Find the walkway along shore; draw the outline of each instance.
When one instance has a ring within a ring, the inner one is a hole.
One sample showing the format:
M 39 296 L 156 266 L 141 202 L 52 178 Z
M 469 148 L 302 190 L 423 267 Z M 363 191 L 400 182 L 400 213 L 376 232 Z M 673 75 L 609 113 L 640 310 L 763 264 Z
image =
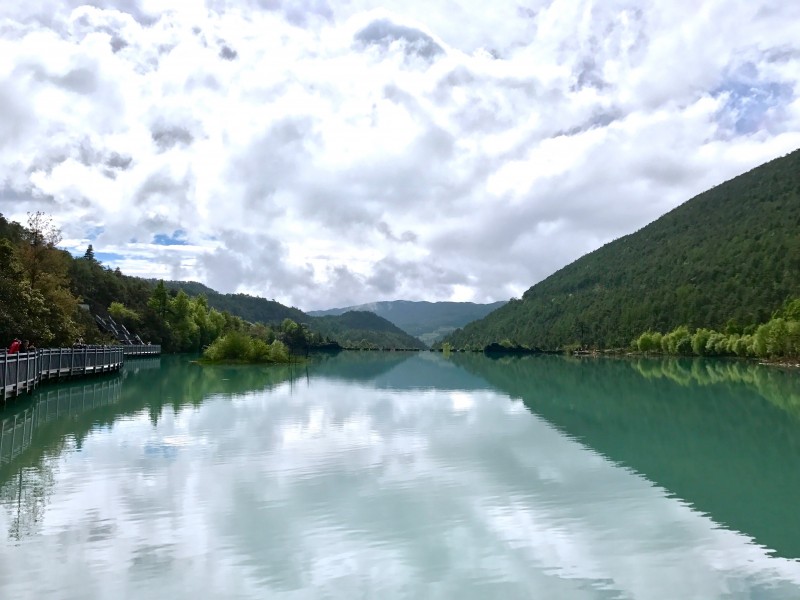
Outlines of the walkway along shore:
M 121 345 L 119 346 L 90 346 L 75 348 L 51 348 L 11 354 L 0 354 L 0 401 L 5 402 L 9 399 L 32 391 L 42 382 L 118 371 L 122 366 L 125 358 L 160 355 L 161 351 L 160 345 Z

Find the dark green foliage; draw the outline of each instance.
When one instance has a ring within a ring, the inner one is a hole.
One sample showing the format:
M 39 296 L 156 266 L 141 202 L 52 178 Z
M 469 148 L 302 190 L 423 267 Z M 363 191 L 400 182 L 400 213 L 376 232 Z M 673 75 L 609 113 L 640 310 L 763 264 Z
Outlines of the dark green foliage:
M 29 283 L 23 278 L 23 270 L 13 244 L 8 239 L 0 239 L 0 335 L 5 345 L 15 337 L 38 340 L 43 338 L 43 331 L 36 331 L 34 323 L 40 322 L 45 315 L 45 301 L 43 296 L 31 287 Z
M 22 241 L 25 231 L 23 226 L 16 222 L 5 219 L 1 213 L 0 216 L 0 239 L 7 239 L 13 245 L 17 245 Z
M 313 316 L 321 316 L 340 315 L 350 311 L 367 311 L 372 312 L 386 319 L 404 331 L 428 344 L 432 344 L 456 329 L 485 316 L 506 303 L 504 301 L 487 304 L 479 304 L 468 302 L 443 302 L 401 301 L 383 301 L 352 307 L 308 312 Z
M 125 276 L 118 270 L 111 271 L 96 260 L 91 245 L 82 257 L 74 258 L 56 247 L 61 234 L 45 214 L 37 213 L 29 215 L 27 228 L 0 217 L 0 338 L 4 343 L 14 337 L 31 339 L 37 346 L 72 344 L 78 336 L 88 343 L 101 343 L 114 341 L 108 335 L 100 332 L 92 315 L 112 316 L 146 341 L 162 344 L 165 351 L 199 351 L 223 332 L 245 327 L 242 320 L 209 308 L 203 298 L 190 299 L 185 293 L 170 298 L 163 283 L 156 286 L 143 279 Z M 79 302 L 87 305 L 90 311 L 79 308 Z
M 800 300 L 789 302 L 766 323 L 759 325 L 752 334 L 726 333 L 700 328 L 690 335 L 688 327 L 684 325 L 663 336 L 659 333 L 645 332 L 633 344 L 639 351 L 675 355 L 718 356 L 729 356 L 773 358 L 800 357 L 800 319 L 797 314 Z
M 269 344 L 262 340 L 237 331 L 232 331 L 216 339 L 203 353 L 204 360 L 209 363 L 232 361 L 254 363 L 286 363 L 290 361 L 288 348 L 281 341 L 276 340 Z
M 300 322 L 308 320 L 306 314 L 294 307 L 288 307 L 273 300 L 242 294 L 222 294 L 198 282 L 167 281 L 165 284 L 168 289 L 175 290 L 183 290 L 190 296 L 204 295 L 207 299 L 210 307 L 236 315 L 249 322 L 259 322 L 267 324 L 278 324 L 287 318 Z
M 68 254 L 54 246 L 60 239 L 60 233 L 43 213 L 29 214 L 28 227 L 8 222 L 0 216 L 0 233 L 8 237 L 0 238 L 0 338 L 5 345 L 14 337 L 31 340 L 36 346 L 69 343 L 81 332 L 80 312 L 77 299 L 69 292 L 67 271 L 70 258 Z
M 351 311 L 337 316 L 317 317 L 310 322 L 311 327 L 322 335 L 335 340 L 346 348 L 383 349 L 423 349 L 427 347 L 418 339 L 413 337 L 385 319 L 371 312 L 361 311 Z
M 46 215 L 37 213 L 30 216 L 27 228 L 0 217 L 0 340 L 5 343 L 16 337 L 33 340 L 36 345 L 70 345 L 78 336 L 91 343 L 114 341 L 99 331 L 91 315 L 110 316 L 146 341 L 162 345 L 164 352 L 200 352 L 221 336 L 235 331 L 253 340 L 248 360 L 273 361 L 283 347 L 296 354 L 305 354 L 316 348 L 337 348 L 337 342 L 354 347 L 399 348 L 423 348 L 423 344 L 383 319 L 371 313 L 328 318 L 319 322 L 298 309 L 284 306 L 277 302 L 241 294 L 221 294 L 197 282 L 157 282 L 123 275 L 120 271 L 106 268 L 96 259 L 91 245 L 82 257 L 76 259 L 55 246 L 61 234 Z M 79 308 L 79 302 L 87 305 L 89 311 Z
M 703 326 L 717 331 L 752 332 L 788 299 L 800 296 L 800 150 L 766 164 L 695 197 L 639 231 L 608 244 L 570 264 L 529 289 L 520 300 L 513 300 L 482 320 L 470 324 L 447 339 L 455 348 L 479 348 L 507 337 L 529 347 L 556 349 L 573 344 L 597 347 L 624 347 L 642 331 L 668 331 L 685 324 L 690 331 Z M 684 338 L 671 340 L 685 353 L 691 353 L 691 343 Z
M 302 354 L 331 342 L 336 342 L 346 348 L 395 349 L 426 349 L 425 345 L 385 319 L 373 313 L 353 311 L 340 315 L 324 317 L 313 317 L 293 307 L 288 307 L 273 300 L 242 294 L 221 294 L 199 282 L 165 282 L 167 289 L 184 291 L 190 296 L 203 295 L 207 297 L 209 306 L 222 310 L 252 323 L 261 323 L 279 328 L 279 335 L 293 353 Z M 288 325 L 287 320 L 295 325 Z

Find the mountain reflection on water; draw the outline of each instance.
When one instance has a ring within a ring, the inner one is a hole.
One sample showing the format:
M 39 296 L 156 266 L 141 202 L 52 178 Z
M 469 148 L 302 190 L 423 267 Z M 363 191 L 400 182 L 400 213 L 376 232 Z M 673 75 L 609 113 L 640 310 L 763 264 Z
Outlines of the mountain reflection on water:
M 800 378 L 797 373 L 736 361 L 689 359 L 573 359 L 535 356 L 507 358 L 490 361 L 471 355 L 457 355 L 453 361 L 514 398 L 522 399 L 527 408 L 570 436 L 617 463 L 630 468 L 730 528 L 742 531 L 782 556 L 800 558 L 800 514 L 795 503 L 800 494 Z
M 229 366 L 202 367 L 176 356 L 129 362 L 121 374 L 42 388 L 29 400 L 9 404 L 0 414 L 0 597 L 102 597 L 146 594 L 153 597 L 263 597 L 264 592 L 292 597 L 412 596 L 630 598 L 800 597 L 800 521 L 794 500 L 800 495 L 799 374 L 734 361 L 573 359 L 549 356 L 491 358 L 471 354 L 345 353 L 317 356 L 306 364 L 275 367 Z

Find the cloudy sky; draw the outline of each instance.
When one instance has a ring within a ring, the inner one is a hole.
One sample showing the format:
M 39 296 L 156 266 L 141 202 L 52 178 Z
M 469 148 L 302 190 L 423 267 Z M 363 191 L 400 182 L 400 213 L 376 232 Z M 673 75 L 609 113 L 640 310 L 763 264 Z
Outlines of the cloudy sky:
M 32 0 L 0 7 L 0 213 L 24 222 L 26 211 L 43 210 L 53 215 L 64 232 L 64 247 L 81 254 L 90 242 L 105 264 L 135 275 L 199 280 L 219 290 L 253 293 L 310 310 L 386 299 L 494 301 L 520 295 L 528 287 L 588 251 L 639 228 L 699 192 L 770 159 L 800 147 L 800 3 L 781 0 L 530 0 L 441 2 L 346 0 L 97 0 L 86 5 L 74 0 Z

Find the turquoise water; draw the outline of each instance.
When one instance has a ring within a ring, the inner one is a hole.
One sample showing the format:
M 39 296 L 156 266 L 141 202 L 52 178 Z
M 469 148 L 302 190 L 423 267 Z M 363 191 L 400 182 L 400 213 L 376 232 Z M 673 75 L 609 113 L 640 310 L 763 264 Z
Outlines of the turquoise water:
M 0 598 L 641 598 L 645 599 L 800 598 L 800 374 L 747 364 L 721 361 L 602 360 L 529 357 L 494 360 L 481 356 L 366 352 L 320 357 L 300 367 L 199 367 L 183 356 L 129 361 L 121 375 L 50 386 L 4 409 L 0 461 Z

